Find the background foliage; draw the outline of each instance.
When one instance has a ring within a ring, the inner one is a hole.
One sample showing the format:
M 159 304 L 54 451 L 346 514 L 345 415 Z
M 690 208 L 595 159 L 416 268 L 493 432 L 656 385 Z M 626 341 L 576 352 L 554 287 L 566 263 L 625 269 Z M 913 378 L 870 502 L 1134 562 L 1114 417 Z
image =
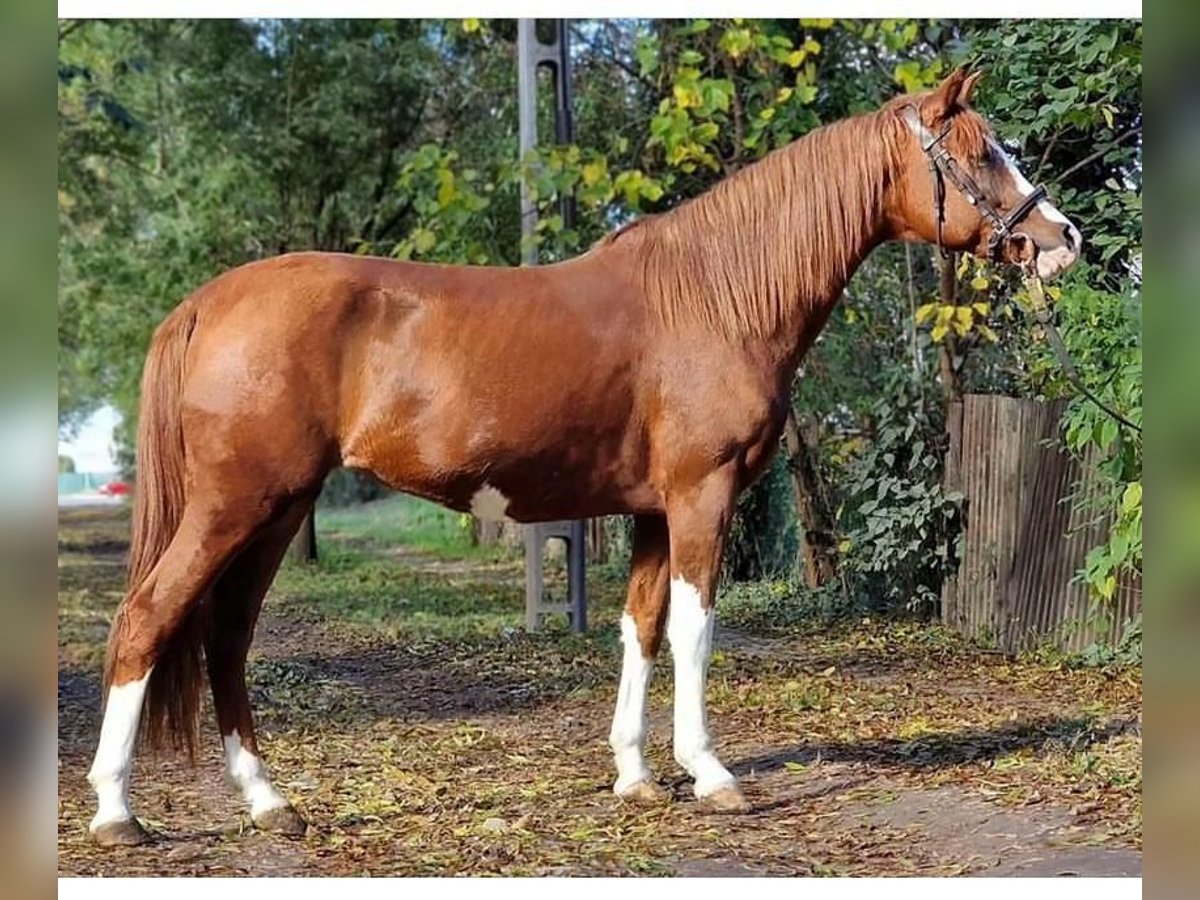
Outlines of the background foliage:
M 228 267 L 288 250 L 319 249 L 461 263 L 514 264 L 519 258 L 518 184 L 528 174 L 543 210 L 537 239 L 544 259 L 566 258 L 636 214 L 665 210 L 823 123 L 872 108 L 897 92 L 930 86 L 959 62 L 975 61 L 987 71 L 976 100 L 1032 181 L 1040 180 L 1085 233 L 1087 265 L 1064 285 L 1059 303 L 1066 337 L 1090 385 L 1131 416 L 1140 419 L 1141 23 L 1112 21 L 585 20 L 572 22 L 576 140 L 570 147 L 543 143 L 531 159 L 517 159 L 515 24 L 512 20 L 415 21 L 255 20 L 59 22 L 59 425 L 68 430 L 101 403 L 124 413 L 126 448 L 132 434 L 141 361 L 153 327 L 186 293 Z M 818 500 L 843 563 L 836 587 L 843 605 L 926 609 L 953 554 L 956 498 L 940 490 L 946 361 L 963 389 L 1071 399 L 1063 438 L 1069 448 L 1103 470 L 1108 488 L 1094 512 L 1116 516 L 1110 542 L 1090 555 L 1085 576 L 1102 599 L 1121 568 L 1141 568 L 1141 438 L 1118 429 L 1061 379 L 1009 276 L 967 262 L 954 303 L 939 299 L 934 261 L 926 248 L 884 247 L 864 264 L 801 371 L 792 397 L 811 453 Z M 744 579 L 793 573 L 801 535 L 783 462 L 740 502 L 728 571 Z M 565 190 L 578 199 L 577 221 L 566 229 L 555 204 Z M 540 134 L 553 135 L 549 92 L 543 92 Z

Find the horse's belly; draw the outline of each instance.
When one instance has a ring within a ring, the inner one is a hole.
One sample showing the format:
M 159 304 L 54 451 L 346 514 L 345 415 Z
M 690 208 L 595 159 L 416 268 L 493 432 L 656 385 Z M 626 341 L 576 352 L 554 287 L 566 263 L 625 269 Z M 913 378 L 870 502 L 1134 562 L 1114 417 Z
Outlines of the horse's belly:
M 469 423 L 445 410 L 427 409 L 404 424 L 393 418 L 387 430 L 377 429 L 344 456 L 346 465 L 369 470 L 394 489 L 422 496 L 456 510 L 487 519 L 507 518 L 527 522 L 655 510 L 658 506 L 658 495 L 649 487 L 644 451 L 622 422 L 604 426 L 576 424 L 579 410 L 569 417 L 565 414 L 539 416 L 538 426 L 502 429 L 482 415 Z

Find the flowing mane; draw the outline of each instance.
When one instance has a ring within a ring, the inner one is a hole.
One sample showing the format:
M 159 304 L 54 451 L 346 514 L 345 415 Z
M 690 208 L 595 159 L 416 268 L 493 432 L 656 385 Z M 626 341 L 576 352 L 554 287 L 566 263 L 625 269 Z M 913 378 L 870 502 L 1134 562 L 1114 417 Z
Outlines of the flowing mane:
M 912 98 L 898 98 L 881 109 L 825 126 L 771 153 L 668 213 L 645 217 L 608 236 L 602 243 L 607 246 L 627 235 L 639 239 L 637 272 L 649 304 L 667 328 L 697 323 L 727 337 L 767 336 L 783 328 L 796 310 L 836 295 L 874 244 L 885 192 L 898 162 L 901 133 L 893 109 Z M 955 142 L 972 154 L 983 145 L 986 125 L 978 115 L 966 110 L 956 117 Z

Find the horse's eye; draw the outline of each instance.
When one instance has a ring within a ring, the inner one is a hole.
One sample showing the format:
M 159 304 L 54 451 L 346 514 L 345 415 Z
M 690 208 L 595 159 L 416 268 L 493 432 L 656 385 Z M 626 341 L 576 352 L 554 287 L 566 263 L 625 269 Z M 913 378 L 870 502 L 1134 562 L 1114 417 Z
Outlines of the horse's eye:
M 985 149 L 982 161 L 986 166 L 993 167 L 1001 165 L 1002 163 L 1001 153 L 997 147 L 989 143 Z

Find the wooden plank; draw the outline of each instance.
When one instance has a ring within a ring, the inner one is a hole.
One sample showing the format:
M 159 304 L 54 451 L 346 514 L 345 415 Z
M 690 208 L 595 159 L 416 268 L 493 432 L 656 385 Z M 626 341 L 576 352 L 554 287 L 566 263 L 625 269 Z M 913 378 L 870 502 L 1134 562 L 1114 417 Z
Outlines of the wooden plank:
M 1105 538 L 1106 523 L 1085 510 L 1087 500 L 1096 496 L 1099 486 L 1093 466 L 1082 465 L 1061 448 L 1059 423 L 1064 405 L 988 395 L 966 395 L 951 429 L 951 454 L 948 458 L 946 485 L 955 485 L 965 495 L 964 546 L 960 569 L 943 590 L 943 621 L 948 627 L 976 639 L 986 639 L 1010 653 L 1047 641 L 1076 652 L 1097 641 L 1119 642 L 1126 622 L 1141 609 L 1141 579 L 1122 578 L 1107 621 L 1099 621 L 1087 589 L 1076 577 L 1088 550 Z

